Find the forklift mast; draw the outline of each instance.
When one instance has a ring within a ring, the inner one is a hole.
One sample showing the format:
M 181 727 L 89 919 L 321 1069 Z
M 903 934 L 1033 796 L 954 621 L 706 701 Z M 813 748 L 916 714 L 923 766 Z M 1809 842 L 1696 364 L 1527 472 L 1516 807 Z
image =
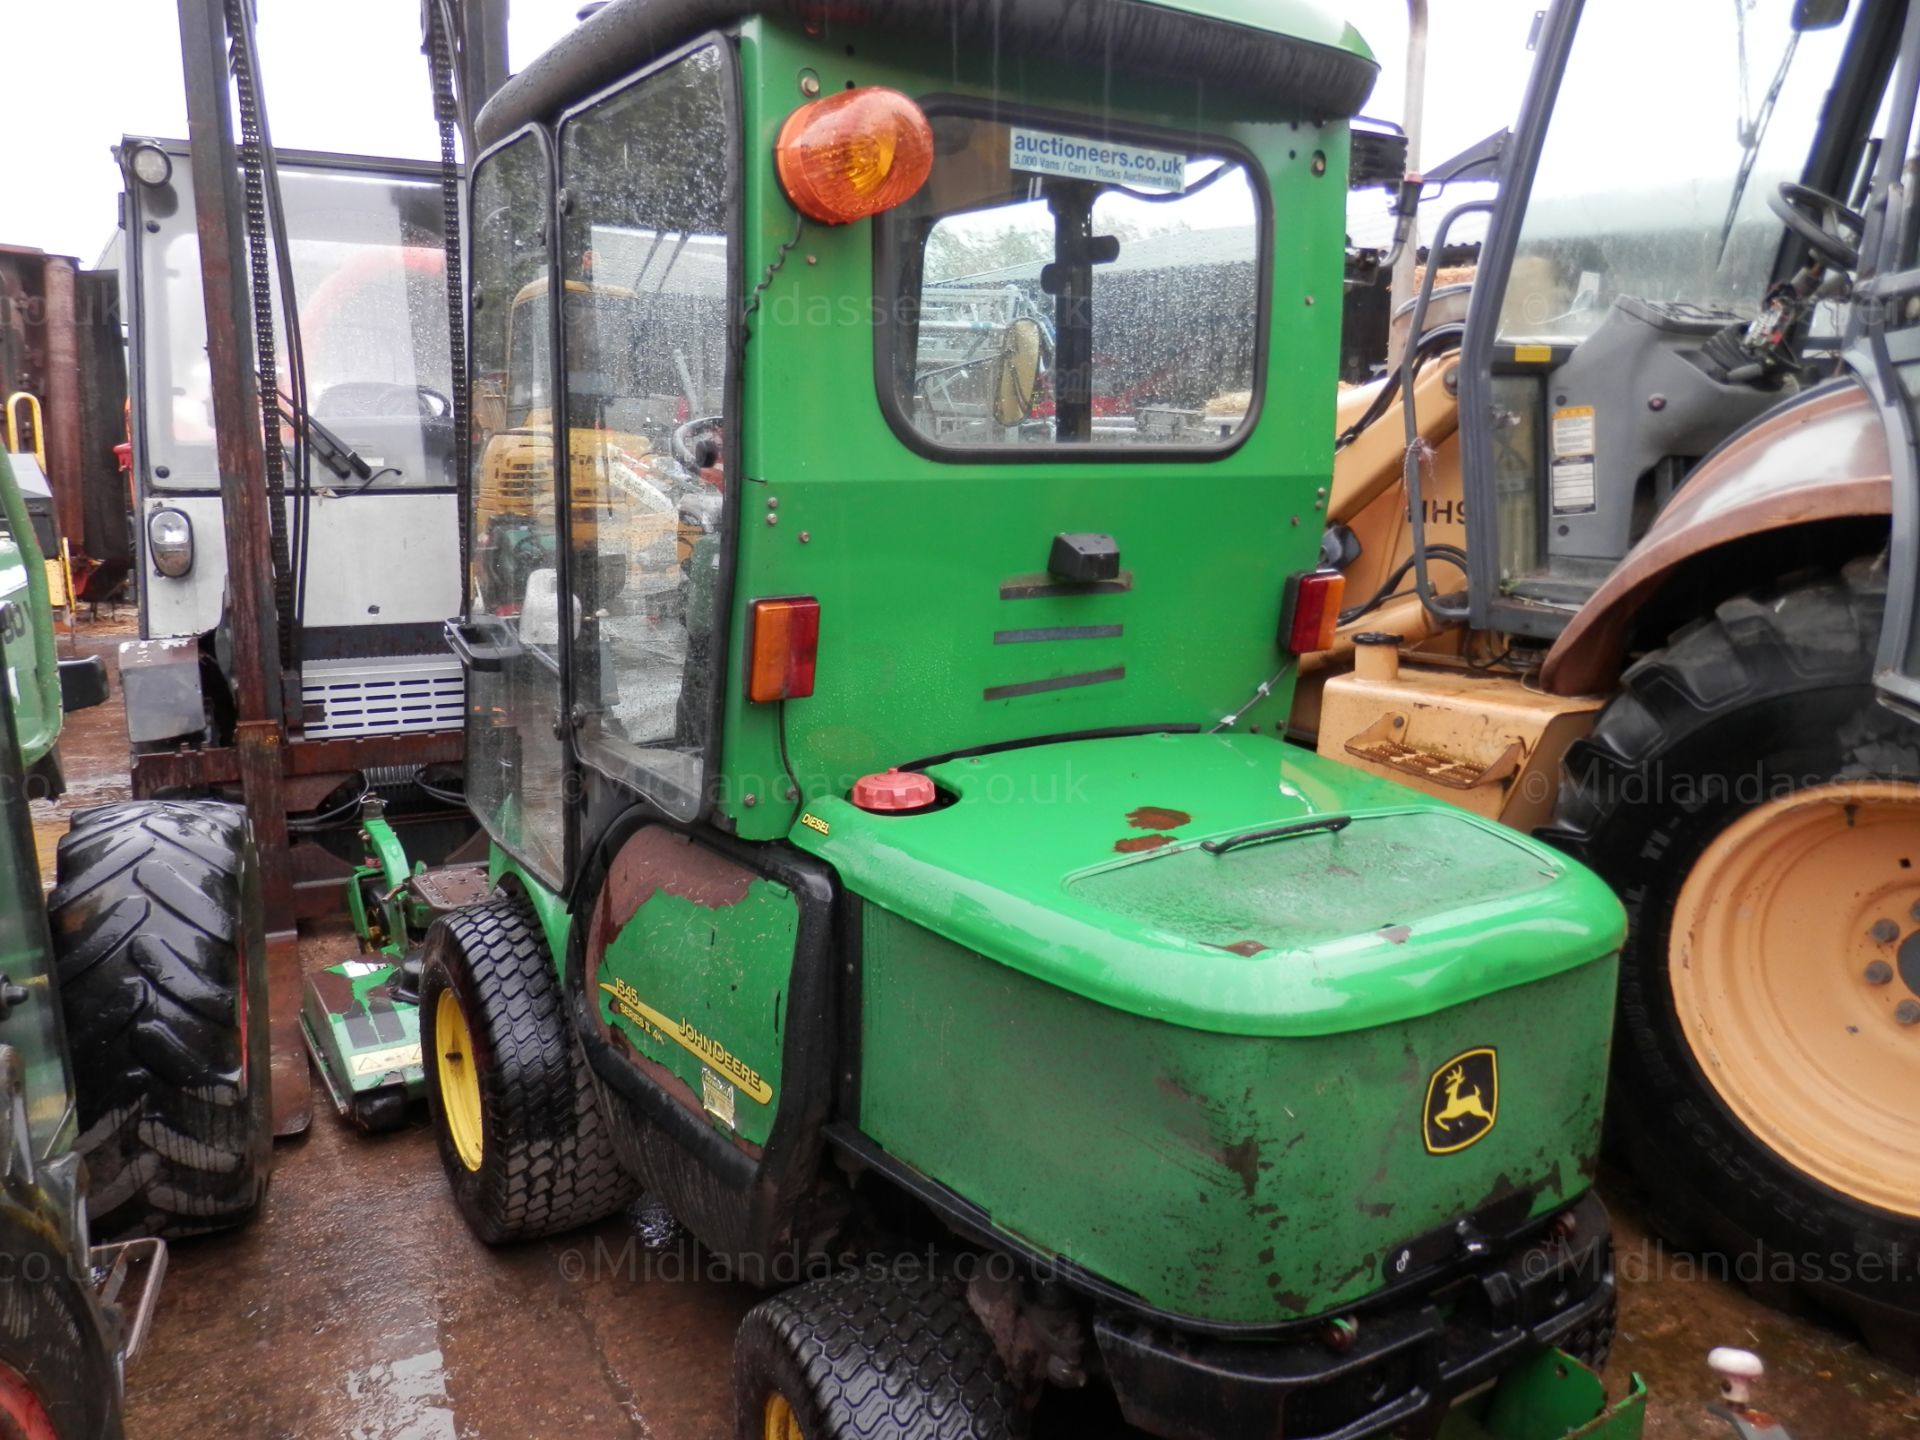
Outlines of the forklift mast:
M 298 1029 L 299 975 L 294 923 L 300 911 L 287 819 L 292 797 L 309 806 L 326 777 L 457 759 L 459 732 L 302 739 L 297 647 L 288 641 L 288 550 L 273 535 L 281 502 L 270 493 L 259 376 L 275 373 L 254 339 L 265 311 L 254 295 L 270 278 L 263 245 L 248 246 L 249 199 L 277 200 L 257 72 L 251 9 L 246 0 L 177 0 L 219 487 L 228 571 L 227 604 L 216 645 L 232 682 L 234 716 L 230 745 L 136 757 L 136 788 L 237 786 L 251 817 L 261 856 L 269 942 L 276 1134 L 296 1133 L 308 1123 L 306 1064 Z M 441 117 L 457 131 L 506 75 L 506 0 L 427 0 L 422 18 L 440 89 L 455 97 Z M 442 144 L 449 194 L 456 196 L 462 178 L 451 132 Z M 248 82 L 241 94 L 246 132 L 237 144 L 229 81 L 236 74 Z M 450 258 L 458 254 L 457 199 L 448 208 Z M 456 289 L 449 310 L 463 303 Z

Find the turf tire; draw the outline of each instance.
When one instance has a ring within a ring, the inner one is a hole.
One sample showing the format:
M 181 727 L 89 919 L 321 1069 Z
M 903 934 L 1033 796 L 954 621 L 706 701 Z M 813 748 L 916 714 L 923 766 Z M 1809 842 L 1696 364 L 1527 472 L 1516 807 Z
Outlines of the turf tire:
M 566 1020 L 561 985 L 531 905 L 511 896 L 463 909 L 435 923 L 427 939 L 421 984 L 420 1020 L 428 1103 L 441 1155 L 457 1207 L 480 1240 L 498 1244 L 552 1235 L 591 1223 L 627 1205 L 638 1188 L 620 1167 L 594 1093 L 590 1075 Z M 471 1032 L 482 1113 L 482 1154 L 477 1171 L 463 1161 L 448 1128 L 437 1062 L 439 996 L 451 989 Z
M 1000 1358 L 957 1283 L 929 1277 L 898 1279 L 850 1270 L 776 1294 L 749 1311 L 737 1335 L 732 1366 L 736 1440 L 764 1440 L 768 1401 L 776 1393 L 786 1398 L 806 1440 L 1009 1440 L 1025 1432 L 1023 1415 Z

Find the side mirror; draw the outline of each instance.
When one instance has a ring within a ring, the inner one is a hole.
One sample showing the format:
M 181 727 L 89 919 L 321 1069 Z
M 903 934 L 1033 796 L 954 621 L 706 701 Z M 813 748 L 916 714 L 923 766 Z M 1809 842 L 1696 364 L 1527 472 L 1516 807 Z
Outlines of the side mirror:
M 519 620 L 519 637 L 522 644 L 557 648 L 559 636 L 559 608 L 556 569 L 540 568 L 529 572 Z M 576 639 L 580 633 L 581 611 L 577 596 L 572 603 L 571 633 Z
M 1003 333 L 1000 350 L 993 363 L 991 372 L 993 416 L 996 423 L 1004 427 L 1016 425 L 1027 419 L 1034 409 L 1042 339 L 1041 328 L 1035 320 L 1023 317 L 1012 322 Z
M 1843 21 L 1848 9 L 1848 0 L 1796 0 L 1791 17 L 1792 29 L 1802 32 L 1831 28 Z

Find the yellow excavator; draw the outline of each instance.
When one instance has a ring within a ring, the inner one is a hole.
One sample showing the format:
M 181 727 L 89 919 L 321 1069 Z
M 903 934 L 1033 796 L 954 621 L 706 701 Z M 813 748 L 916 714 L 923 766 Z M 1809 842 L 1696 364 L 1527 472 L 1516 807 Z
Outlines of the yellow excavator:
M 1498 147 L 1498 198 L 1457 205 L 1431 238 L 1437 264 L 1457 218 L 1489 214 L 1463 324 L 1439 324 L 1430 275 L 1414 307 L 1403 362 L 1386 379 L 1344 395 L 1321 557 L 1348 581 L 1334 644 L 1306 658 L 1291 727 L 1321 752 L 1552 840 L 1599 870 L 1630 910 L 1608 1104 L 1613 1147 L 1669 1239 L 1714 1255 L 1761 1297 L 1849 1315 L 1883 1354 L 1920 1366 L 1920 652 L 1914 623 L 1920 526 L 1911 371 L 1920 350 L 1920 210 L 1905 179 L 1920 72 L 1920 6 L 1823 0 L 1720 8 L 1563 0 L 1545 15 L 1522 117 Z M 1750 91 L 1731 55 L 1752 58 L 1771 85 Z M 1657 107 L 1622 104 L 1621 75 L 1643 94 L 1673 97 Z
M 508 370 L 490 383 L 483 379 L 475 388 L 475 425 L 483 443 L 471 562 L 472 582 L 493 614 L 518 614 L 533 574 L 555 567 L 553 432 L 552 398 L 542 392 L 544 363 L 534 363 L 550 323 L 546 284 L 535 281 L 515 295 L 509 325 Z M 688 469 L 659 451 L 648 432 L 668 428 L 653 412 L 628 413 L 620 401 L 593 426 L 569 426 L 573 563 L 594 573 L 575 576 L 575 593 L 601 606 L 675 592 L 685 551 L 679 499 Z M 641 299 L 630 289 L 571 278 L 565 284 L 569 351 L 605 353 L 593 335 L 607 329 L 633 328 Z

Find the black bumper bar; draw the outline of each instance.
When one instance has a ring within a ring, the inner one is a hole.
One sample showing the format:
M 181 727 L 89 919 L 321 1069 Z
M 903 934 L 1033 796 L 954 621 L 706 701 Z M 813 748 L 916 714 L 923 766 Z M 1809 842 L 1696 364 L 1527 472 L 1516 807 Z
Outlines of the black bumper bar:
M 1263 1341 L 1193 1337 L 1105 1309 L 1095 1319 L 1095 1335 L 1104 1365 L 1128 1423 L 1165 1440 L 1217 1440 L 1221 1437 L 1286 1436 L 1288 1440 L 1359 1440 L 1404 1425 L 1418 1433 L 1456 1400 L 1544 1349 L 1562 1345 L 1578 1351 L 1603 1345 L 1611 1328 L 1615 1299 L 1611 1241 L 1605 1209 L 1591 1193 L 1572 1207 L 1573 1237 L 1565 1241 L 1549 1236 L 1404 1305 L 1361 1314 L 1343 1351 L 1318 1336 Z

